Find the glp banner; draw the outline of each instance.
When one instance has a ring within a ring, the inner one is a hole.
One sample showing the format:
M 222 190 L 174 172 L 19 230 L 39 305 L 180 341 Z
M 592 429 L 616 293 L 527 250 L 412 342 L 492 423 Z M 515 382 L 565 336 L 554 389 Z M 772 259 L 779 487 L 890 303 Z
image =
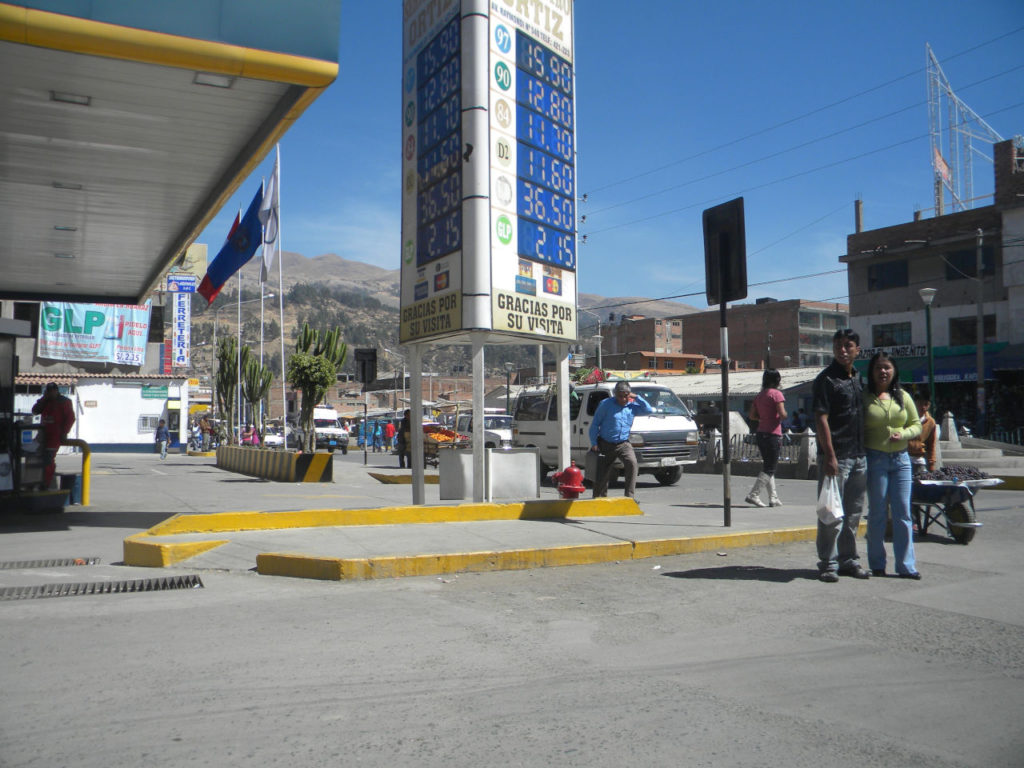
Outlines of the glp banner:
M 150 319 L 150 302 L 143 306 L 133 305 L 77 304 L 61 302 L 42 302 L 40 310 L 37 356 L 58 360 L 102 362 L 138 366 L 144 366 Z

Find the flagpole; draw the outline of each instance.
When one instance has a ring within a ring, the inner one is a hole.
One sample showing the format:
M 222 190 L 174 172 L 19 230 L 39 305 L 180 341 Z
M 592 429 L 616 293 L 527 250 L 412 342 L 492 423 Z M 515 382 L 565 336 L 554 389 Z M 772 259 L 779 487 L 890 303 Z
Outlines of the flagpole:
M 285 449 L 287 449 L 287 407 L 286 384 L 285 349 L 284 339 L 285 333 L 285 320 L 283 310 L 283 300 L 284 296 L 283 283 L 283 250 L 281 244 L 281 218 L 279 206 L 277 218 L 277 232 L 276 245 L 279 270 L 279 289 L 278 293 L 279 301 L 280 325 L 281 367 L 282 397 L 282 419 L 285 437 Z M 280 200 L 280 177 L 281 173 L 280 154 L 280 148 L 279 143 L 275 145 L 276 153 L 277 187 L 278 200 Z
M 242 405 L 240 376 L 241 372 L 240 368 L 241 330 L 241 310 L 240 310 L 242 286 L 242 270 L 239 268 L 238 275 L 237 304 L 237 335 L 236 358 L 236 414 L 235 425 L 237 439 L 240 439 L 241 433 L 241 417 Z
M 265 293 L 262 279 L 259 284 L 260 294 L 260 351 L 259 360 L 261 372 L 263 367 L 264 353 L 264 297 Z M 261 397 L 258 420 L 258 426 L 262 435 L 263 432 L 264 418 L 263 405 L 263 401 Z M 262 263 L 261 261 L 261 278 L 262 276 Z

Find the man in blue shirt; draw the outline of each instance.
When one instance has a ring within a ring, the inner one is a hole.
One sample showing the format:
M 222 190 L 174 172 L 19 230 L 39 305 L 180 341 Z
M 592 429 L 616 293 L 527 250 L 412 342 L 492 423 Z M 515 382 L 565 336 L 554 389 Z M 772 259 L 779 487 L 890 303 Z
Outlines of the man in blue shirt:
M 597 476 L 594 480 L 593 491 L 594 498 L 607 496 L 610 477 L 616 459 L 621 461 L 624 467 L 625 497 L 635 496 L 635 486 L 638 467 L 633 447 L 628 441 L 635 414 L 645 415 L 652 413 L 653 409 L 642 397 L 632 394 L 629 382 L 621 381 L 614 386 L 613 396 L 602 401 L 598 406 L 589 429 L 591 451 L 598 453 Z
M 155 434 L 155 440 L 159 447 L 161 455 L 161 460 L 166 459 L 168 445 L 170 438 L 166 423 L 164 419 L 160 419 Z

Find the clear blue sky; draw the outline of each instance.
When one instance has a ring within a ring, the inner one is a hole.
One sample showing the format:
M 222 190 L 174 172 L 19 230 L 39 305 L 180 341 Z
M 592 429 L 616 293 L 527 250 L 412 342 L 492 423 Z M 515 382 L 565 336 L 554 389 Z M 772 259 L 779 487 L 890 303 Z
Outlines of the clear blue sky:
M 1024 132 L 1024 2 L 1013 0 L 866 2 L 858 4 L 797 0 L 788 3 L 577 0 L 575 16 L 578 170 L 579 213 L 588 217 L 580 226 L 579 292 L 605 295 L 661 297 L 697 293 L 678 300 L 705 307 L 701 210 L 741 194 L 745 199 L 749 283 L 783 281 L 751 288 L 748 296 L 846 301 L 845 273 L 798 280 L 789 278 L 837 269 L 854 221 L 854 199 L 864 199 L 865 228 L 872 229 L 911 220 L 914 210 L 933 206 L 924 46 L 930 42 L 956 93 L 1004 139 Z M 339 77 L 281 140 L 283 248 L 311 257 L 330 253 L 392 269 L 399 268 L 401 71 L 401 2 L 342 2 Z M 215 255 L 239 206 L 245 206 L 273 165 L 271 154 L 200 237 Z M 975 194 L 992 193 L 992 165 L 975 160 Z

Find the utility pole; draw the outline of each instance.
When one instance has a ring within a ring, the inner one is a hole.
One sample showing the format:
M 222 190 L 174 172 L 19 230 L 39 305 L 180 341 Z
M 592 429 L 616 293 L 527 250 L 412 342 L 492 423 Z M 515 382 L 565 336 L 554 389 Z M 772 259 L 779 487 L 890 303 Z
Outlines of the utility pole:
M 976 233 L 976 249 L 977 325 L 976 336 L 977 364 L 977 417 L 975 425 L 975 434 L 979 437 L 985 434 L 986 425 L 985 390 L 984 344 L 983 277 L 983 232 L 980 227 Z

